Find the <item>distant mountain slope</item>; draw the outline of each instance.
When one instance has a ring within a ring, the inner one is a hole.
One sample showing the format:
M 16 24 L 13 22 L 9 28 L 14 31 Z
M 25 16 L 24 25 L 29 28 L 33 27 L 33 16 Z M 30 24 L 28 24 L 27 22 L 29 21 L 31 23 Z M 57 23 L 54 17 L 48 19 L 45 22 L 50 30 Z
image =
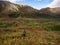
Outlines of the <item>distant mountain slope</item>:
M 20 12 L 20 16 L 23 17 L 33 17 L 33 16 L 38 10 L 26 5 L 19 5 L 15 4 L 17 5 Z
M 46 7 L 48 8 L 44 8 L 40 10 L 40 12 L 47 13 L 56 13 L 54 14 L 60 13 L 60 7 L 52 8 Z
M 34 18 L 56 18 L 60 19 L 60 7 L 52 8 L 46 7 L 48 8 L 43 8 L 40 10 L 38 10 L 26 5 L 15 4 L 7 1 L 0 1 L 0 17 L 15 18 L 19 17 L 23 17 Z
M 15 17 L 13 16 L 18 17 L 18 15 L 22 16 L 31 14 L 37 11 L 35 10 L 37 9 L 33 9 L 32 7 L 26 5 L 22 5 L 14 4 L 10 2 L 6 1 L 0 1 L 0 17 Z M 28 16 L 27 15 L 27 17 L 28 17 Z
M 39 11 L 40 14 L 47 14 L 45 15 L 50 17 L 51 16 L 53 18 L 60 18 L 60 7 L 52 8 L 46 7 L 48 8 L 44 8 L 40 10 Z
M 19 10 L 16 5 L 7 1 L 0 1 L 0 17 L 5 17 L 3 16 L 8 17 L 8 14 L 14 13 L 17 12 L 15 13 L 19 12 Z

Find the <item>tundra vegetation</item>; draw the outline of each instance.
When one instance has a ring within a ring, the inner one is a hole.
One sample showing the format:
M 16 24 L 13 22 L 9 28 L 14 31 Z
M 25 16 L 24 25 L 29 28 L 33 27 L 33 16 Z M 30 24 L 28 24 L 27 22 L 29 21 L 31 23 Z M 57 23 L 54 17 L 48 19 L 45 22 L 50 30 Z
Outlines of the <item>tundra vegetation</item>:
M 32 19 L 28 18 L 29 19 L 25 18 L 19 18 L 21 19 L 17 19 L 13 20 L 15 19 L 10 20 L 9 18 L 10 22 L 8 22 L 8 21 L 4 23 L 2 20 L 2 24 L 0 21 L 0 45 L 59 45 L 60 43 L 60 22 L 58 21 L 53 21 L 47 20 L 45 21 L 37 19 L 34 19 L 30 18 Z M 24 39 L 22 36 L 24 28 L 26 31 L 26 36 Z

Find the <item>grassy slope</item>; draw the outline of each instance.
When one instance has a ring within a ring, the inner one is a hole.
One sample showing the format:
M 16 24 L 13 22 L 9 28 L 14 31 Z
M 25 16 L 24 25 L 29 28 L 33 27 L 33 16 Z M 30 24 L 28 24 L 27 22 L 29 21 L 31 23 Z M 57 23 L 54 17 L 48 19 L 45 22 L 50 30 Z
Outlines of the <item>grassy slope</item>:
M 24 19 L 21 18 L 21 19 L 16 19 L 16 20 L 12 19 L 13 22 L 11 22 L 11 19 L 8 19 L 9 22 L 8 22 L 7 23 L 5 22 L 7 19 L 5 19 L 5 21 L 3 19 L 0 19 L 0 21 L 3 20 L 3 21 L 2 21 L 3 23 L 2 23 L 3 26 L 0 28 L 0 43 L 1 45 L 59 45 L 60 42 L 60 31 L 59 30 L 60 30 L 59 26 L 60 27 L 60 22 L 59 21 L 51 21 L 46 19 L 44 21 L 43 20 L 39 20 L 39 19 L 30 19 L 28 18 L 27 20 L 25 17 Z M 21 35 L 22 35 L 24 29 L 26 29 L 27 34 L 26 34 L 27 35 L 25 39 L 22 39 L 22 36 Z M 14 25 L 7 25 L 7 24 L 10 24 L 10 23 L 14 24 Z M 5 26 L 3 24 L 5 24 Z M 5 27 L 7 25 L 7 27 Z M 0 25 L 1 26 L 1 24 Z M 16 25 L 14 26 L 14 25 Z M 58 26 L 56 27 L 56 26 Z M 47 31 L 47 30 L 49 30 Z M 4 22 L 3 21 L 4 21 Z M 1 23 L 1 22 L 0 23 Z M 14 23 L 13 22 L 14 22 Z

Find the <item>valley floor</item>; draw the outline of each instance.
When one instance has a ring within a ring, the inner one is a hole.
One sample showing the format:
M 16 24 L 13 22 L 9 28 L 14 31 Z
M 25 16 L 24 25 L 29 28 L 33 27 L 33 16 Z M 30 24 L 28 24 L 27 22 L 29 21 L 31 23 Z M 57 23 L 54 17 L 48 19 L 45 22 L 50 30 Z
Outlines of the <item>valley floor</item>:
M 21 19 L 23 18 L 19 19 L 10 19 L 4 18 L 6 19 L 3 18 L 1 19 L 0 20 L 0 45 L 60 45 L 60 21 L 57 21 L 53 20 L 55 21 L 51 20 L 52 21 L 48 20 L 43 20 L 39 19 L 41 20 L 37 19 L 25 19 L 27 18 L 23 19 L 25 18 Z M 24 30 L 26 30 L 26 36 L 24 37 L 22 37 L 23 31 Z

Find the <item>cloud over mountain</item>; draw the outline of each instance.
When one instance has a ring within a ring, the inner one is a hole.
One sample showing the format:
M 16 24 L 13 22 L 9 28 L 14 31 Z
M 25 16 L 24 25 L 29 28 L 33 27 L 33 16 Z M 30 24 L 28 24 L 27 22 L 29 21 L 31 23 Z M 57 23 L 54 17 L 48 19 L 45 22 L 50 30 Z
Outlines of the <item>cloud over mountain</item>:
M 51 7 L 52 8 L 56 7 L 60 7 L 60 0 L 52 0 L 54 1 L 50 3 L 47 7 Z
M 8 1 L 16 3 L 17 1 L 21 1 L 19 0 L 0 0 L 1 1 Z

